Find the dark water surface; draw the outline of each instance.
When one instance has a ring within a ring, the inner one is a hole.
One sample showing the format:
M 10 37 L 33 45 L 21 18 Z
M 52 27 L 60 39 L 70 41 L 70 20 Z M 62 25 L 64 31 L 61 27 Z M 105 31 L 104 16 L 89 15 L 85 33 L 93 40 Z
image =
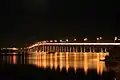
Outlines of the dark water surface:
M 8 55 L 1 55 L 0 58 L 0 80 L 7 80 L 5 79 L 11 80 L 15 79 L 16 80 L 26 79 L 27 80 L 120 80 L 119 75 L 119 65 L 115 66 L 116 65 L 110 66 L 111 67 L 106 66 L 104 61 L 100 61 L 100 59 L 104 59 L 105 55 L 108 55 L 108 53 L 72 53 L 66 52 L 51 54 L 47 54 L 44 52 L 40 52 L 42 53 L 29 53 L 29 55 Z

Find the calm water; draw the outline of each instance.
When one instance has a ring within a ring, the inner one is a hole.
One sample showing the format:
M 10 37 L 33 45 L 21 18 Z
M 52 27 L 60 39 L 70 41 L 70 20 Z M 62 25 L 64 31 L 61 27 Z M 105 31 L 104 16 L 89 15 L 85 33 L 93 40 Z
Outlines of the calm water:
M 36 71 L 32 70 L 37 73 L 36 74 L 31 74 L 36 76 L 37 77 L 32 79 L 38 79 L 39 76 L 39 80 L 40 79 L 47 79 L 43 77 L 49 76 L 50 78 L 47 78 L 49 80 L 51 78 L 53 79 L 56 80 L 67 79 L 71 80 L 75 79 L 84 80 L 115 80 L 116 75 L 117 75 L 113 69 L 109 68 L 106 66 L 104 61 L 100 61 L 100 59 L 104 59 L 105 55 L 108 55 L 108 53 L 74 53 L 64 52 L 52 54 L 47 54 L 44 52 L 40 53 L 36 53 L 36 54 L 31 53 L 30 55 L 24 56 L 5 56 L 1 56 L 1 65 L 2 67 L 10 65 L 16 65 L 14 64 L 21 66 L 27 65 L 31 65 L 38 69 L 45 71 L 43 72 L 38 70 Z M 19 68 L 19 70 L 26 70 L 27 68 L 25 69 Z M 19 74 L 21 74 L 21 72 L 16 72 Z M 30 69 L 29 72 L 33 73 Z M 44 74 L 48 74 L 46 75 L 42 75 Z M 10 68 L 13 69 L 13 67 Z M 42 77 L 40 77 L 41 75 Z

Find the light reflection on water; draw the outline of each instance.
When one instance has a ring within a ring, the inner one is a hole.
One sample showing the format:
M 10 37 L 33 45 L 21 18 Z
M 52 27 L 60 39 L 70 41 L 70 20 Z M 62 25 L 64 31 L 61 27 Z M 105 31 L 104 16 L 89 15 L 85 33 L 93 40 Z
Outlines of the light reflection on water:
M 100 61 L 100 59 L 104 59 L 105 55 L 108 55 L 108 53 L 86 53 L 70 52 L 72 53 L 68 52 L 57 52 L 54 54 L 46 54 L 45 52 L 41 53 L 43 52 L 39 53 L 33 54 L 28 55 L 26 61 L 25 58 L 27 57 L 23 56 L 24 57 L 20 56 L 14 56 L 16 55 L 10 56 L 3 56 L 2 59 L 3 64 L 4 62 L 8 64 L 31 64 L 35 65 L 40 68 L 44 68 L 44 69 L 48 68 L 56 70 L 59 68 L 61 72 L 63 68 L 65 68 L 67 72 L 68 72 L 70 68 L 73 68 L 75 73 L 77 70 L 78 69 L 83 69 L 85 74 L 87 74 L 88 70 L 94 69 L 95 71 L 96 69 L 97 74 L 100 74 L 101 75 L 103 71 L 107 71 L 107 69 L 105 65 L 105 62 L 104 61 Z
M 104 78 L 99 80 L 112 80 L 116 77 L 117 80 L 119 80 L 120 78 L 119 76 L 120 72 L 120 64 L 118 65 L 114 65 L 112 66 L 110 65 L 106 67 L 105 63 L 104 61 L 100 61 L 100 59 L 104 59 L 105 56 L 109 54 L 107 53 L 93 53 L 87 52 L 87 53 L 69 52 L 57 52 L 54 54 L 46 54 L 45 52 L 41 52 L 41 53 L 32 54 L 28 55 L 4 55 L 6 56 L 2 55 L 0 57 L 0 66 L 4 65 L 4 63 L 6 67 L 7 66 L 6 64 L 30 64 L 34 65 L 43 70 L 44 67 L 45 71 L 48 71 L 54 75 L 60 75 L 56 73 L 60 72 L 60 74 L 65 72 L 66 73 L 66 71 L 69 76 L 66 76 L 66 74 L 64 75 L 69 78 L 72 76 L 70 75 L 76 73 L 72 77 L 77 77 L 75 76 L 81 77 L 90 78 Z M 99 79 L 83 79 L 86 80 L 97 80 Z M 40 71 L 37 72 L 39 72 L 38 75 L 40 72 Z M 42 74 L 43 72 L 41 70 Z M 63 77 L 65 77 L 64 76 L 60 76 Z M 40 75 L 43 76 L 45 75 Z M 110 79 L 105 79 L 108 78 Z M 17 65 L 19 66 L 21 65 Z M 53 73 L 54 71 L 55 73 Z M 74 72 L 73 71 L 74 69 Z
M 108 55 L 108 53 L 79 53 L 73 52 L 75 53 L 65 52 L 61 52 L 53 54 L 37 53 L 38 54 L 29 55 L 28 60 L 29 62 L 27 63 L 35 65 L 38 67 L 43 68 L 45 69 L 51 67 L 49 68 L 54 69 L 56 70 L 59 66 L 61 72 L 64 67 L 68 73 L 69 68 L 74 68 L 75 73 L 77 69 L 84 69 L 85 74 L 87 74 L 88 70 L 90 69 L 94 69 L 96 70 L 98 74 L 102 74 L 102 72 L 107 70 L 106 65 L 105 67 L 105 63 L 104 61 L 100 61 L 100 59 L 102 59 L 106 56 L 104 55 Z

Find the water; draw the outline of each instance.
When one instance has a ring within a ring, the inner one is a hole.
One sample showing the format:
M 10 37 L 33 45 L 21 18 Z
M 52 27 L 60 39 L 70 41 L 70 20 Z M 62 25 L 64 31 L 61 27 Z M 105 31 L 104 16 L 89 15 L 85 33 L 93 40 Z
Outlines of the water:
M 11 72 L 15 72 L 15 70 L 19 76 L 19 74 L 26 77 L 27 73 L 28 75 L 27 70 L 31 76 L 29 75 L 30 77 L 33 76 L 31 79 L 33 78 L 34 80 L 39 79 L 44 79 L 51 80 L 49 79 L 58 80 L 66 79 L 71 80 L 91 80 L 114 80 L 116 76 L 116 74 L 114 70 L 106 66 L 104 61 L 100 61 L 100 59 L 104 59 L 105 56 L 109 54 L 107 53 L 87 53 L 65 52 L 61 52 L 53 54 L 47 54 L 44 52 L 40 52 L 42 53 L 32 53 L 28 55 L 24 56 L 12 55 L 13 56 L 9 55 L 1 56 L 0 62 L 2 67 L 1 68 L 2 72 L 6 71 L 10 73 Z M 11 75 L 15 77 L 12 78 L 15 78 L 16 77 L 13 75 Z M 20 72 L 23 71 L 25 72 Z M 4 67 L 4 70 L 3 69 Z M 25 75 L 22 75 L 23 74 Z

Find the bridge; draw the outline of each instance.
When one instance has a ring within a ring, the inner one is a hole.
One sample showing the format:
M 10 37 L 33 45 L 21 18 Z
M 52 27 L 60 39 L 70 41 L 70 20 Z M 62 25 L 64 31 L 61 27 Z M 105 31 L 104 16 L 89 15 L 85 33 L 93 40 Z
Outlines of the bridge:
M 28 47 L 27 48 L 29 52 L 106 52 L 114 46 L 120 46 L 120 43 L 78 43 L 72 42 L 74 43 L 70 42 L 52 42 L 40 41 L 42 42 L 38 42 Z

